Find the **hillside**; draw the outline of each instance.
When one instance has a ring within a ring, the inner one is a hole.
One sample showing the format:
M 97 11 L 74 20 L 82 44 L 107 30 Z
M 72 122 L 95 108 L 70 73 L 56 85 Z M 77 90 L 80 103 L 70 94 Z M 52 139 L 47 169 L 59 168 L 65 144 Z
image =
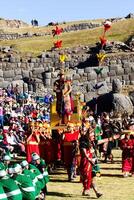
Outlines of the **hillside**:
M 14 20 L 4 19 L 0 18 L 0 28 L 4 33 L 4 31 L 9 29 L 10 30 L 15 29 L 18 28 L 16 29 L 24 27 L 28 27 L 29 25 L 21 20 Z
M 12 45 L 18 50 L 22 53 L 25 54 L 26 52 L 30 52 L 36 55 L 40 54 L 42 51 L 51 49 L 53 47 L 53 43 L 56 39 L 51 36 L 53 35 L 50 35 L 46 36 L 36 37 L 17 39 L 18 40 L 1 41 L 0 44 L 3 45 Z M 76 46 L 81 45 L 90 45 L 94 44 L 99 41 L 99 38 L 103 31 L 102 27 L 92 29 L 88 30 L 84 30 L 66 33 L 62 33 L 60 37 L 61 40 L 63 40 L 63 48 Z M 134 19 L 125 19 L 116 22 L 112 24 L 112 29 L 108 32 L 107 36 L 108 40 L 113 41 L 120 41 L 124 42 L 127 41 L 130 36 L 134 35 Z M 35 28 L 27 27 L 29 28 L 16 29 L 12 29 L 9 31 L 15 32 L 18 30 L 19 33 L 23 31 L 27 31 L 30 32 L 33 30 L 35 31 L 33 32 L 46 31 L 46 30 L 50 31 L 55 27 L 41 27 Z M 63 25 L 67 27 L 67 24 Z M 61 27 L 63 27 L 62 24 Z

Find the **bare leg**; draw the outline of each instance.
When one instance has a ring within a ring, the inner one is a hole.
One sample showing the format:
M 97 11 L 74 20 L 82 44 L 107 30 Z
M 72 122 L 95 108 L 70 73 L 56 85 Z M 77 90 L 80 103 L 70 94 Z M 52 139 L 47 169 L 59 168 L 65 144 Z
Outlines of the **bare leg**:
M 92 183 L 92 185 L 91 185 L 97 197 L 98 198 L 102 196 L 103 195 L 99 192 L 98 191 L 95 181 L 95 178 L 93 178 Z

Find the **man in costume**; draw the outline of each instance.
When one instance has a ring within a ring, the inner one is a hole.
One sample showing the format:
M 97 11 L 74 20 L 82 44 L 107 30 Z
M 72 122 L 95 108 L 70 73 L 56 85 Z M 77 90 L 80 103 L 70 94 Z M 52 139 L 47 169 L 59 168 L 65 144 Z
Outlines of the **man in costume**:
M 83 185 L 83 191 L 82 195 L 86 196 L 90 196 L 90 188 L 92 187 L 97 197 L 98 198 L 102 196 L 102 194 L 98 192 L 96 185 L 93 179 L 94 175 L 93 174 L 93 169 L 92 167 L 94 166 L 95 162 L 93 158 L 92 151 L 92 146 L 90 140 L 89 142 L 89 137 L 88 132 L 82 130 L 81 132 L 81 136 L 79 140 L 80 146 L 81 157 L 80 168 L 80 175 L 81 181 Z
M 125 138 L 120 141 L 120 147 L 122 151 L 122 169 L 123 175 L 124 177 L 128 177 L 129 173 L 131 173 L 132 169 L 133 148 L 133 141 L 130 137 L 130 133 L 127 133 L 126 131 Z
M 77 143 L 79 135 L 79 131 L 74 129 L 74 124 L 72 123 L 68 123 L 67 127 L 67 131 L 64 132 L 63 137 L 63 150 L 64 162 L 67 169 L 68 176 L 68 180 L 71 181 L 74 179 L 76 174 L 75 175 L 75 171 L 76 165 L 75 167 L 76 162 L 75 164 L 75 159 L 77 148 Z
M 62 119 L 62 123 L 65 123 L 65 121 L 70 121 L 71 116 L 73 109 L 73 103 L 71 95 L 72 88 L 71 87 L 71 81 L 69 80 L 65 80 L 65 73 L 63 69 L 62 69 L 59 74 L 60 78 L 59 79 L 55 81 L 54 86 L 54 92 L 56 92 L 56 100 L 57 98 L 56 106 L 56 110 L 58 114 Z
M 8 176 L 6 171 L 4 170 L 6 169 L 0 169 L 0 182 L 3 188 L 8 199 L 17 200 L 22 200 L 22 195 L 21 191 L 18 186 L 13 179 L 9 178 L 9 176 Z

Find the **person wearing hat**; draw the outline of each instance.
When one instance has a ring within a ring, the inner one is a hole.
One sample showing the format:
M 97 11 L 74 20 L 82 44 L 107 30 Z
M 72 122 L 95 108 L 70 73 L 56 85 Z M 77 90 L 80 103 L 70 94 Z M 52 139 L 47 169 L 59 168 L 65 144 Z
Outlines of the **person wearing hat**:
M 40 183 L 40 182 L 36 176 L 37 175 L 28 169 L 29 165 L 27 161 L 25 160 L 20 163 L 20 164 L 22 167 L 22 171 L 23 169 L 22 173 L 31 178 L 32 182 L 35 187 L 35 191 L 36 197 L 39 195 L 42 188 L 41 184 Z
M 13 177 L 12 177 L 18 185 L 22 193 L 22 195 L 23 199 L 28 200 L 35 200 L 35 188 L 32 182 L 31 178 L 23 174 L 22 173 L 22 169 L 21 165 L 17 164 L 15 164 L 13 168 L 14 169 L 13 172 Z
M 125 134 L 125 138 L 121 139 L 120 142 L 120 147 L 122 151 L 122 167 L 123 177 L 128 177 L 129 173 L 131 173 L 132 169 L 133 155 L 133 141 L 130 137 L 130 135 L 127 131 Z
M 7 154 L 3 156 L 3 162 L 5 166 L 5 170 L 7 170 L 10 163 L 11 159 L 10 155 Z
M 63 137 L 63 148 L 64 162 L 67 169 L 68 179 L 68 181 L 72 181 L 74 179 L 75 175 L 75 168 L 76 168 L 74 160 L 75 160 L 77 146 L 77 142 L 79 135 L 79 130 L 75 130 L 74 124 L 70 122 L 67 125 L 67 130 L 64 132 Z
M 43 176 L 37 167 L 32 164 L 30 164 L 25 160 L 23 161 L 22 161 L 21 165 L 22 167 L 27 169 L 34 174 L 35 174 L 37 179 L 39 183 L 39 187 L 40 187 L 42 191 L 43 187 L 44 189 L 45 183 Z
M 45 187 L 43 189 L 44 194 L 48 193 L 47 192 L 47 183 L 49 182 L 49 178 L 47 169 L 45 161 L 41 158 L 40 158 L 38 154 L 34 153 L 32 155 L 32 160 L 33 164 L 37 167 L 43 176 L 45 183 Z
M 13 179 L 12 179 L 7 176 L 7 172 L 3 169 L 0 169 L 0 182 L 4 190 L 6 195 L 9 200 L 22 200 L 22 194 L 18 186 Z
M 29 162 L 31 162 L 31 158 L 32 160 L 31 156 L 33 152 L 35 152 L 39 155 L 40 154 L 39 149 L 39 144 L 40 140 L 39 135 L 37 131 L 38 130 L 32 130 L 32 132 L 28 138 L 27 137 L 26 151 L 26 155 L 27 159 L 25 159 Z
M 62 120 L 61 123 L 66 123 L 66 121 L 70 121 L 70 118 L 73 111 L 73 101 L 71 95 L 72 88 L 71 85 L 71 81 L 69 80 L 65 80 L 65 74 L 64 69 L 61 69 L 59 74 L 60 78 L 54 82 L 54 92 L 56 92 L 56 100 L 57 98 L 56 105 L 56 110 L 59 116 Z
M 63 117 L 63 111 L 64 107 L 63 103 L 64 105 L 63 98 L 63 91 L 65 79 L 64 75 L 65 75 L 64 69 L 61 69 L 58 75 L 59 77 L 59 79 L 54 82 L 54 91 L 56 94 L 56 110 L 59 116 L 59 117 Z

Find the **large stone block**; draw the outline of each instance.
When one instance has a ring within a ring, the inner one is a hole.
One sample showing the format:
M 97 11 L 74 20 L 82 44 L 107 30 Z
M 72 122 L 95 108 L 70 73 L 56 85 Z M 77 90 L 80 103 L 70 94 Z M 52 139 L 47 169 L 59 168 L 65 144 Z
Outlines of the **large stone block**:
M 25 77 L 29 77 L 29 70 L 22 70 L 22 76 Z
M 20 68 L 18 68 L 14 70 L 16 76 L 19 75 L 23 74 L 22 73 L 22 72 Z
M 130 77 L 130 81 L 134 81 L 134 73 L 133 73 L 131 75 L 130 73 L 129 79 Z
M 105 71 L 103 72 L 102 70 L 101 77 L 103 78 L 107 78 L 108 74 L 109 73 Z
M 84 71 L 86 72 L 84 73 L 89 73 L 93 70 L 92 69 L 91 67 L 86 67 Z
M 124 68 L 124 74 L 128 74 L 131 73 L 131 68 Z
M 98 90 L 97 90 L 99 95 L 100 95 L 104 94 L 108 92 L 108 87 L 106 81 L 102 81 L 104 82 L 100 82 L 96 85 L 98 86 Z
M 97 97 L 97 93 L 95 92 L 89 92 L 85 94 L 85 101 L 87 102 L 96 97 Z
M 122 78 L 122 80 L 127 81 L 129 81 L 129 75 L 123 75 Z
M 132 72 L 134 72 L 134 62 L 133 65 L 131 67 Z
M 44 74 L 46 79 L 51 79 L 52 75 L 52 73 L 50 72 L 45 72 L 45 74 Z
M 74 74 L 73 76 L 73 80 L 80 80 L 80 75 L 78 74 Z
M 94 72 L 93 70 L 89 72 L 88 75 L 88 81 L 97 79 L 97 75 L 95 71 Z
M 41 74 L 44 72 L 44 68 L 43 67 L 41 68 L 35 68 L 33 71 L 33 73 L 34 75 Z
M 85 74 L 84 73 L 84 69 L 77 69 L 76 73 L 80 74 L 81 75 Z
M 31 58 L 31 63 L 36 63 L 36 58 Z
M 16 62 L 16 57 L 13 57 L 13 56 L 9 58 L 9 62 L 14 63 Z
M 12 79 L 15 80 L 22 80 L 23 79 L 22 75 L 17 75 Z
M 0 82 L 0 88 L 7 88 L 10 83 L 9 81 L 2 81 L 4 82 Z
M 133 106 L 131 101 L 129 97 L 122 94 L 113 94 L 113 100 L 114 110 L 114 114 L 117 115 L 120 113 L 121 114 L 128 113 L 130 116 L 133 112 Z
M 114 70 L 110 70 L 108 73 L 108 74 L 110 77 L 115 76 L 116 76 L 116 71 Z
M 119 75 L 123 75 L 124 73 L 124 69 L 122 68 L 117 68 L 116 70 L 116 74 Z
M 51 76 L 53 77 L 51 78 L 57 78 L 58 76 L 58 72 L 52 72 Z
M 27 63 L 23 63 L 25 62 L 21 63 L 21 66 L 19 67 L 26 69 L 27 67 Z
M 3 82 L 4 80 L 5 79 L 0 77 L 0 82 Z
M 124 64 L 123 62 L 123 67 L 126 68 L 131 68 L 134 64 L 134 63 L 132 63 L 128 61 L 127 60 Z
M 122 68 L 122 65 L 120 64 L 116 65 L 118 64 L 114 65 L 113 64 L 109 66 L 109 70 L 111 71 L 112 70 L 117 70 L 118 68 Z
M 35 68 L 34 67 L 34 63 L 29 63 L 30 70 L 31 69 Z
M 3 73 L 3 77 L 6 78 L 14 78 L 15 75 L 14 70 L 7 70 L 9 71 L 4 71 Z
M 3 77 L 3 70 L 0 69 L 0 77 Z
M 45 81 L 44 81 L 46 86 L 50 86 L 51 84 L 51 79 L 47 79 L 46 77 Z

